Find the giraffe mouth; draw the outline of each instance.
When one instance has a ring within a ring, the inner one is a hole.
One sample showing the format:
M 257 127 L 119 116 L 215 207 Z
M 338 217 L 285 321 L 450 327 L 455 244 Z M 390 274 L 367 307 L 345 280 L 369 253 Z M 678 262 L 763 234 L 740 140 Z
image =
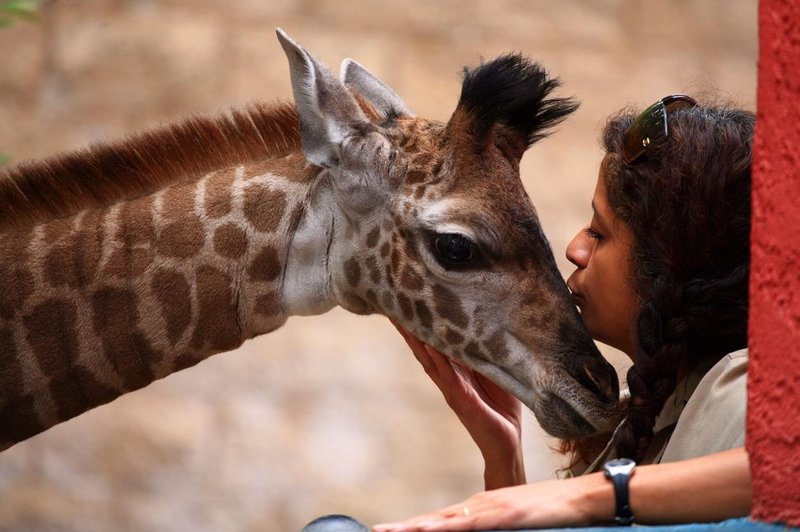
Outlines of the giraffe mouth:
M 596 433 L 598 429 L 565 400 L 557 395 L 547 392 L 538 407 L 542 411 L 542 415 L 536 414 L 543 429 L 551 435 L 560 438 L 571 438 L 587 436 Z

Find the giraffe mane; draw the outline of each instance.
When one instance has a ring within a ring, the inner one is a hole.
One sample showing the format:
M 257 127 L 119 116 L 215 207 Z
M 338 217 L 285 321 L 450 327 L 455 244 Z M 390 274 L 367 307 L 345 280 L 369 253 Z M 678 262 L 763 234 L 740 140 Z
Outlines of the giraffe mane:
M 96 208 L 153 193 L 160 189 L 197 178 L 217 169 L 278 157 L 299 150 L 301 146 L 299 123 L 295 106 L 286 103 L 270 104 L 260 102 L 213 116 L 197 115 L 132 135 L 120 141 L 98 144 L 39 161 L 26 162 L 0 174 L 0 230 L 19 228 L 54 219 L 66 217 L 89 208 Z

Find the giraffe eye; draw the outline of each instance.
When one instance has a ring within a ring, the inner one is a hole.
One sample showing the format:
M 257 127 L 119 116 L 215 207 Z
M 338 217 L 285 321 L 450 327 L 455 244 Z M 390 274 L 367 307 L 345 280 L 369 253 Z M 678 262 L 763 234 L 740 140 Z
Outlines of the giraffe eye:
M 454 233 L 447 233 L 443 234 L 437 234 L 434 238 L 434 247 L 437 258 L 442 265 L 446 267 L 451 267 L 464 266 L 470 263 L 477 257 L 478 253 L 477 246 L 470 240 L 462 235 Z

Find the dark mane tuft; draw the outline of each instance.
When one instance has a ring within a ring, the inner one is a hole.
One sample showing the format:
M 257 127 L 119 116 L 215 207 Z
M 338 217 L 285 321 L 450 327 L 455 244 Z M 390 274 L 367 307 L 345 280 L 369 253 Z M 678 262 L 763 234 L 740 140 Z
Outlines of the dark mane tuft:
M 528 146 L 547 135 L 551 129 L 579 107 L 579 103 L 574 98 L 547 98 L 552 91 L 560 86 L 559 79 L 549 76 L 542 66 L 519 54 L 506 54 L 473 69 L 465 68 L 462 89 L 458 107 L 467 111 L 472 117 L 473 133 L 481 139 L 495 123 L 504 124 L 521 134 L 526 140 Z
M 95 208 L 149 194 L 166 187 L 200 177 L 214 170 L 281 156 L 300 149 L 300 136 L 298 118 L 294 106 L 286 104 L 270 105 L 257 103 L 216 116 L 193 116 L 178 122 L 141 132 L 121 141 L 95 145 L 40 161 L 28 162 L 0 173 L 0 230 L 23 227 L 44 221 L 69 216 L 87 208 Z

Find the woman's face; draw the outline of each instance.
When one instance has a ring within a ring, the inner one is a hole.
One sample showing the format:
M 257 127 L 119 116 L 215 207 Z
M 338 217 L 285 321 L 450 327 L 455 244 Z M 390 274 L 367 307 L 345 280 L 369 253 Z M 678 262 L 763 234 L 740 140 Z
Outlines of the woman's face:
M 566 256 L 577 268 L 569 278 L 567 283 L 590 333 L 594 339 L 623 351 L 632 358 L 635 352 L 635 320 L 638 310 L 638 299 L 631 283 L 631 252 L 633 237 L 627 225 L 614 215 L 608 204 L 605 182 L 607 160 L 603 159 L 592 202 L 593 214 L 590 224 L 577 234 L 567 247 Z

